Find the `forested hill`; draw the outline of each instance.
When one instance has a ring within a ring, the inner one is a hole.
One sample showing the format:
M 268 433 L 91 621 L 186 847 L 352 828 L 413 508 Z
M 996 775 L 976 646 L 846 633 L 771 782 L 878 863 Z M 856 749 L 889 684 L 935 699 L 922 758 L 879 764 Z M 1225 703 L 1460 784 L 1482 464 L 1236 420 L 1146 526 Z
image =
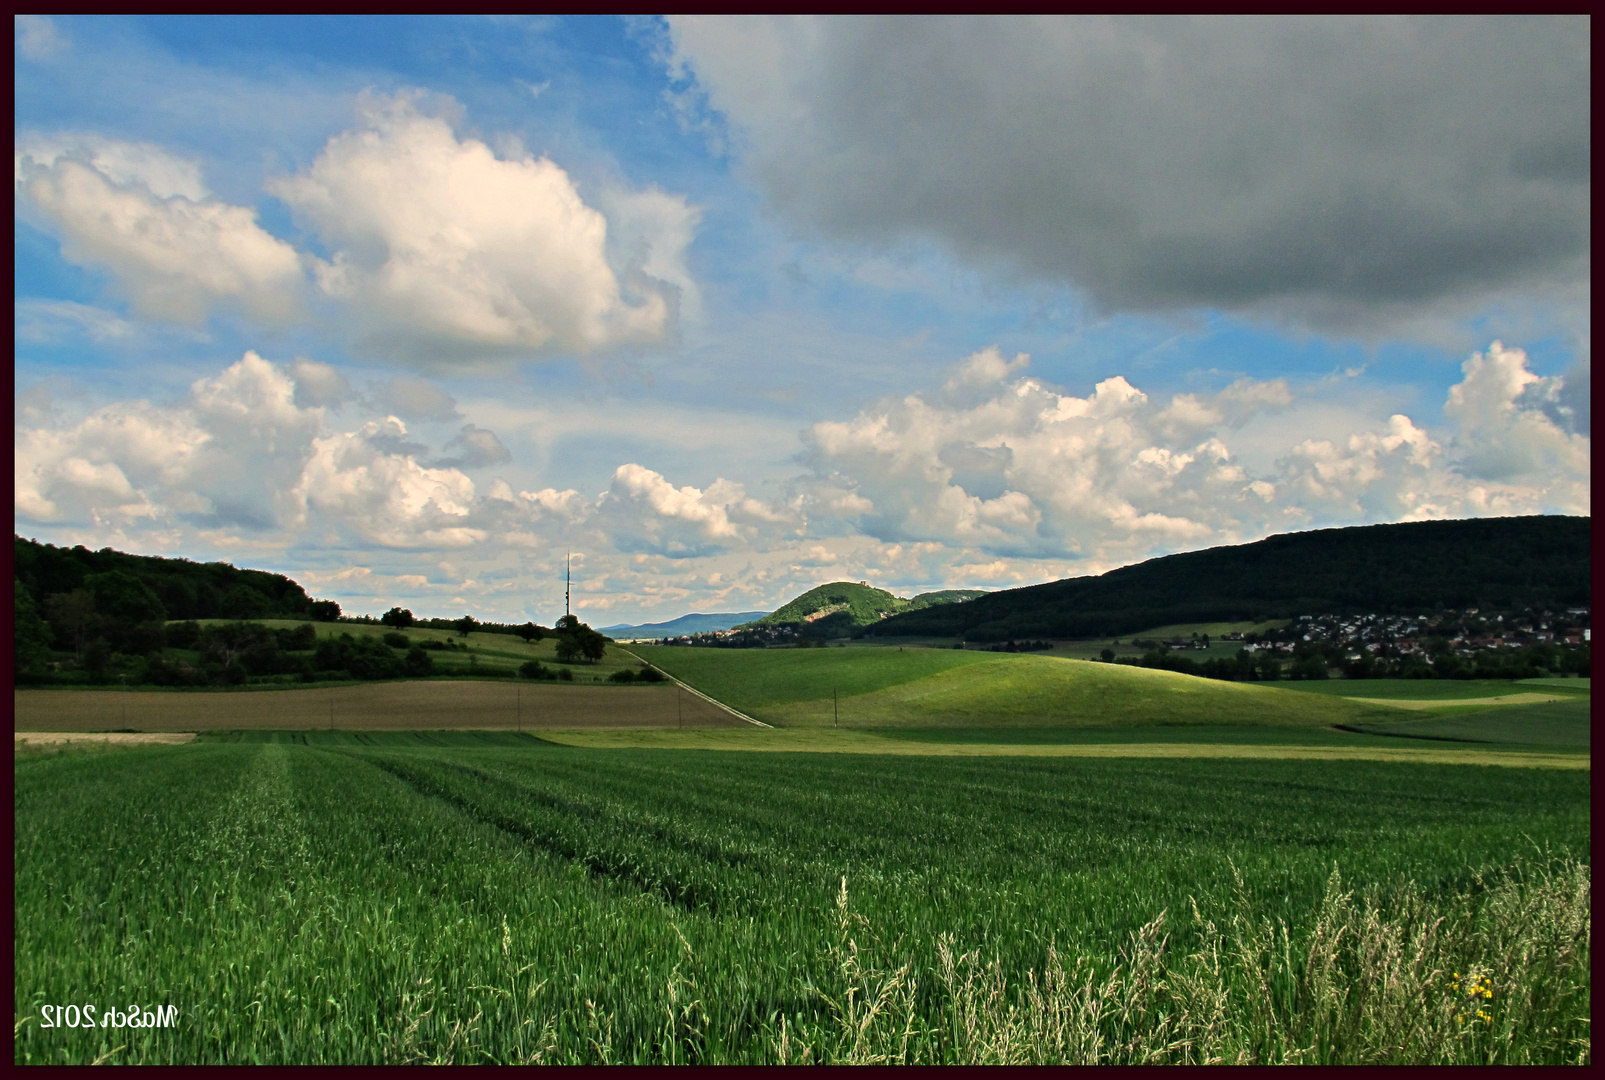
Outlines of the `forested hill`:
M 831 582 L 807 591 L 772 613 L 748 625 L 768 626 L 820 622 L 821 627 L 828 627 L 833 630 L 859 627 L 877 622 L 890 614 L 961 603 L 985 594 L 978 590 L 947 590 L 920 594 L 910 599 L 901 598 L 880 589 L 854 582 Z
M 138 619 L 177 619 L 289 617 L 334 619 L 339 615 L 338 605 L 331 601 L 314 601 L 297 582 L 281 574 L 240 568 L 224 563 L 198 563 L 188 560 L 135 555 L 111 550 L 91 551 L 84 547 L 61 548 L 14 536 L 15 577 L 19 587 L 28 592 L 39 610 L 48 596 L 84 589 L 96 594 L 97 600 L 109 601 L 113 592 L 124 606 L 139 606 Z M 149 591 L 130 589 L 125 577 L 109 578 L 112 574 L 132 576 Z
M 1163 557 L 1094 577 L 1076 578 L 988 594 L 964 604 L 938 606 L 896 615 L 868 629 L 875 635 L 962 636 L 978 641 L 1052 637 L 1080 638 L 1129 633 L 1173 624 L 1276 619 L 1323 613 L 1427 613 L 1436 608 L 1587 605 L 1590 597 L 1590 517 L 1533 516 L 1405 523 L 1282 534 L 1256 542 Z

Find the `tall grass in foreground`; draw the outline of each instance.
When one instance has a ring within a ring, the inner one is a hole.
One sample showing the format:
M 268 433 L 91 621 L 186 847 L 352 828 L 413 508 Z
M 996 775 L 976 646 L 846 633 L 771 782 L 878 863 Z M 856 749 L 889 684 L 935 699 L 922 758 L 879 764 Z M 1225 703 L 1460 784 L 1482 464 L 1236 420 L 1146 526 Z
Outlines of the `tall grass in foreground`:
M 1239 881 L 1239 903 L 1220 923 L 1191 907 L 1202 945 L 1179 957 L 1170 950 L 1165 912 L 1133 934 L 1117 968 L 1101 977 L 1082 961 L 1067 967 L 1051 947 L 1046 968 L 1011 987 L 997 962 L 986 962 L 979 950 L 961 953 L 948 935 L 938 942 L 941 1015 L 934 1026 L 917 1010 L 917 976 L 909 962 L 895 968 L 872 957 L 884 952 L 869 923 L 849 908 L 846 878 L 837 901 L 838 938 L 831 950 L 834 985 L 817 989 L 829 1018 L 813 1026 L 783 1023 L 774 1058 L 783 1063 L 1145 1064 L 1279 1063 L 1584 1064 L 1590 1062 L 1591 871 L 1570 861 L 1556 868 L 1510 877 L 1437 904 L 1411 883 L 1386 901 L 1346 889 L 1335 869 L 1308 933 L 1296 936 L 1285 922 L 1256 916 Z

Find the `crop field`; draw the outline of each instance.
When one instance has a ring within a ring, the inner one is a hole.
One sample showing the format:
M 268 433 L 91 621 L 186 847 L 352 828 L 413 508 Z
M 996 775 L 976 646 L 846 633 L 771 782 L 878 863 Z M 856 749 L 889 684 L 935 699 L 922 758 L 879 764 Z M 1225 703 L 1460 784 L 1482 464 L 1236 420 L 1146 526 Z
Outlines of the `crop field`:
M 1280 687 L 1200 679 L 1173 673 L 1044 656 L 914 648 L 763 650 L 733 650 L 638 646 L 633 649 L 642 659 L 760 720 L 782 726 L 895 726 L 899 725 L 1012 726 L 1242 725 L 1283 727 L 1324 726 L 1390 718 L 1395 710 L 1327 696 L 1291 695 Z
M 512 732 L 301 732 L 206 736 L 184 745 L 59 750 L 15 760 L 15 1061 L 32 1062 L 1283 1061 L 1587 1062 L 1590 1057 L 1590 803 L 1587 771 L 1348 761 L 932 757 L 573 749 Z M 176 1011 L 171 1027 L 43 1027 L 67 1006 Z
M 14 730 L 19 731 L 202 731 L 218 729 L 508 729 L 549 727 L 725 725 L 741 721 L 666 682 L 656 685 L 588 686 L 543 682 L 425 680 L 369 683 L 320 689 L 264 691 L 132 691 L 14 690 Z
M 599 728 L 541 731 L 542 740 L 576 747 L 730 750 L 766 753 L 814 753 L 957 757 L 1060 757 L 1366 761 L 1590 770 L 1590 756 L 1571 745 L 1484 745 L 1448 738 L 1414 740 L 1346 732 L 1333 740 L 1277 739 L 1274 733 L 1238 728 L 1252 737 L 1228 742 L 1219 736 L 1198 738 L 1193 729 L 1179 728 L 1090 732 L 1092 739 L 1075 738 L 1081 732 L 1031 732 L 1036 738 L 1016 742 L 1008 731 L 962 739 L 947 739 L 945 729 L 822 730 L 817 728 L 769 729 L 727 727 L 692 729 Z

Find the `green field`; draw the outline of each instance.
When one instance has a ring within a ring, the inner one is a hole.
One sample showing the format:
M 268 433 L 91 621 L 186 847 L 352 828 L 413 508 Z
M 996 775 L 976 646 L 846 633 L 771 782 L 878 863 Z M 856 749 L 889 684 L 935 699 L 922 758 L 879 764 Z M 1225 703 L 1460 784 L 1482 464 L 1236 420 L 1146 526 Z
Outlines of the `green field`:
M 1388 718 L 1393 710 L 1335 698 L 1291 695 L 1280 687 L 1208 680 L 1161 671 L 1025 654 L 1000 654 L 920 648 L 737 650 L 639 646 L 632 650 L 649 662 L 758 719 L 778 725 L 868 727 L 908 725 L 1097 727 L 1169 725 L 1322 726 Z
M 1329 698 L 1341 696 L 1372 703 L 1391 702 L 1398 706 L 1402 715 L 1353 722 L 1352 730 L 1385 736 L 1475 744 L 1505 744 L 1588 750 L 1591 745 L 1591 708 L 1590 679 L 1475 680 L 1363 680 L 1288 684 L 1291 690 Z
M 513 733 L 306 733 L 207 737 L 185 745 L 35 753 L 15 760 L 16 1062 L 281 1062 L 1223 1060 L 1555 1062 L 1588 1060 L 1590 791 L 1587 771 L 1394 763 L 732 753 L 568 748 Z M 43 1028 L 43 1005 L 177 1007 L 172 1029 Z M 1483 1021 L 1447 972 L 1490 979 Z
M 1327 696 L 1443 702 L 1529 694 L 1587 696 L 1590 692 L 1590 679 L 1551 678 L 1522 680 L 1386 679 L 1352 680 L 1317 680 L 1286 683 L 1286 688 L 1297 692 Z

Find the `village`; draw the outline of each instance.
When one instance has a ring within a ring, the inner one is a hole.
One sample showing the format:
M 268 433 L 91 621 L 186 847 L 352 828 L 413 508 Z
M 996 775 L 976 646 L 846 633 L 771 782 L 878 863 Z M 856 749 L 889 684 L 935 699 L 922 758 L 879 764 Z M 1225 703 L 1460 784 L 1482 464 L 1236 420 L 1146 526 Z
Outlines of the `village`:
M 1221 645 L 1237 645 L 1243 652 L 1285 658 L 1322 654 L 1337 663 L 1367 659 L 1403 660 L 1452 654 L 1468 660 L 1490 650 L 1513 650 L 1544 646 L 1576 650 L 1591 643 L 1590 608 L 1487 610 L 1471 607 L 1410 616 L 1395 614 L 1300 615 L 1281 628 L 1264 631 L 1229 631 L 1212 639 L 1217 655 Z M 826 645 L 825 640 L 802 633 L 799 624 L 759 625 L 660 639 L 659 644 L 722 648 L 817 647 Z M 1159 640 L 1135 636 L 1128 645 L 1147 651 L 1211 651 L 1211 635 L 1195 634 Z M 1039 651 L 1054 647 L 1048 641 L 1012 642 L 971 646 L 999 652 Z

